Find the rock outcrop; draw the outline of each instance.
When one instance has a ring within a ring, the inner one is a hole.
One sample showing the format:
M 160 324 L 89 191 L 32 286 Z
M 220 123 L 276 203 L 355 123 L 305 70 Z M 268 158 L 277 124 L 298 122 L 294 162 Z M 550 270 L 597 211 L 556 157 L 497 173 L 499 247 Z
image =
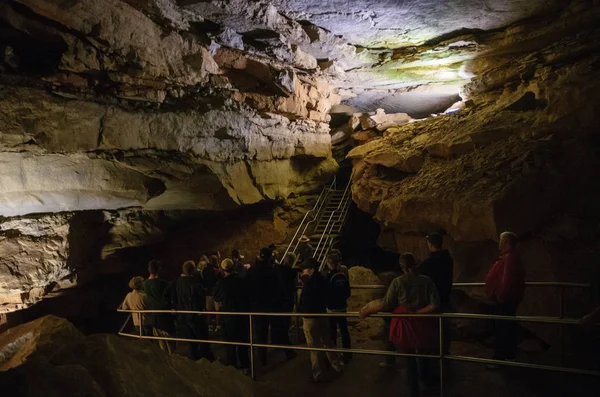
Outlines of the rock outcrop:
M 99 334 L 86 337 L 67 321 L 58 317 L 48 316 L 12 329 L 0 335 L 0 381 L 3 386 L 3 391 L 14 397 L 61 396 L 66 394 L 74 396 L 117 396 L 121 397 L 145 395 L 150 396 L 178 395 L 195 396 L 277 396 L 269 386 L 261 386 L 232 367 L 226 367 L 218 363 L 212 364 L 205 360 L 195 362 L 177 355 L 169 356 L 155 344 L 142 341 L 129 340 L 112 335 Z
M 381 224 L 387 239 L 399 251 L 412 251 L 422 257 L 427 254 L 422 235 L 443 228 L 448 234 L 447 240 L 457 259 L 456 278 L 481 281 L 494 254 L 493 242 L 501 231 L 511 230 L 522 236 L 528 278 L 539 280 L 564 279 L 573 275 L 553 260 L 535 260 L 534 249 L 543 257 L 539 244 L 547 230 L 552 230 L 557 214 L 566 213 L 584 215 L 586 206 L 576 209 L 583 199 L 597 198 L 598 158 L 597 122 L 592 115 L 599 111 L 599 88 L 596 77 L 599 55 L 596 43 L 600 33 L 594 21 L 599 10 L 573 7 L 556 21 L 532 21 L 489 38 L 497 47 L 475 59 L 471 68 L 478 75 L 463 89 L 470 102 L 463 110 L 388 129 L 382 136 L 354 149 L 348 156 L 354 161 L 353 198 L 360 208 L 372 214 Z M 545 303 L 556 307 L 554 291 L 535 291 L 523 312 L 532 313 Z

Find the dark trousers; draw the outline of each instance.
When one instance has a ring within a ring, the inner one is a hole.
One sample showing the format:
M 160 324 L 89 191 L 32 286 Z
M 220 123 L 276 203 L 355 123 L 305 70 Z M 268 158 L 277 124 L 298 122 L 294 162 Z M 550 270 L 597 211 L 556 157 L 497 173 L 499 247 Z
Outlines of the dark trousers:
M 141 333 L 142 336 L 153 336 L 153 329 L 152 325 L 143 325 L 141 328 L 142 328 Z M 135 326 L 135 330 L 137 335 L 140 335 L 140 330 L 140 326 Z
M 209 336 L 208 329 L 204 316 L 200 315 L 177 315 L 177 335 L 179 338 L 208 340 Z M 210 361 L 214 361 L 214 356 L 208 343 L 188 343 L 189 355 L 194 360 L 198 360 L 202 358 L 206 358 Z
M 249 339 L 249 327 L 248 318 L 241 316 L 223 316 L 221 319 L 222 325 L 223 337 L 225 341 L 234 342 L 241 342 L 248 343 Z M 226 365 L 238 367 L 238 359 L 239 361 L 239 369 L 250 368 L 249 349 L 247 346 L 243 346 L 227 345 L 227 360 Z
M 390 352 L 396 352 L 396 348 L 394 344 L 389 340 L 390 329 L 391 323 L 391 319 L 389 318 L 384 318 L 384 339 L 386 347 L 386 350 Z M 389 365 L 395 365 L 396 361 L 396 357 L 394 356 L 386 355 L 385 358 L 385 362 Z
M 450 354 L 451 336 L 452 336 L 451 332 L 451 328 L 452 324 L 450 318 L 443 318 L 442 323 L 443 329 L 441 330 L 442 334 L 442 350 L 445 356 Z M 450 302 L 441 302 L 441 313 L 452 313 L 452 306 Z
M 494 351 L 494 359 L 500 360 L 515 359 L 518 345 L 518 323 L 514 321 L 498 320 L 494 320 L 494 327 L 495 340 Z M 492 308 L 493 315 L 510 316 L 515 316 L 519 302 L 504 302 L 495 304 Z
M 342 343 L 342 347 L 349 349 L 351 348 L 351 341 L 346 317 L 339 317 L 329 317 L 330 333 L 332 342 L 336 345 L 337 343 L 337 330 L 339 329 L 341 335 Z M 344 353 L 344 358 L 348 359 L 352 357 L 352 353 Z M 344 313 L 347 311 L 339 311 Z
M 268 316 L 257 316 L 253 318 L 254 326 L 254 342 L 258 344 L 268 344 L 269 330 L 272 326 L 272 317 Z M 257 355 L 262 365 L 267 365 L 267 348 L 257 348 Z
M 289 336 L 289 332 L 291 323 L 291 316 L 282 316 L 280 317 L 272 317 L 271 321 L 272 343 L 280 345 L 290 345 L 292 344 Z M 293 302 L 291 305 L 287 305 L 283 308 L 283 312 L 293 312 Z M 285 349 L 285 353 L 288 358 L 294 356 L 295 352 L 291 349 Z
M 423 383 L 428 385 L 432 383 L 431 365 L 432 359 L 419 358 L 413 357 L 406 357 L 405 360 L 407 373 L 406 375 L 406 379 L 410 397 L 419 397 L 419 379 Z M 434 354 L 436 353 L 420 351 L 417 353 L 426 354 Z M 409 351 L 405 353 L 416 353 L 416 351 Z

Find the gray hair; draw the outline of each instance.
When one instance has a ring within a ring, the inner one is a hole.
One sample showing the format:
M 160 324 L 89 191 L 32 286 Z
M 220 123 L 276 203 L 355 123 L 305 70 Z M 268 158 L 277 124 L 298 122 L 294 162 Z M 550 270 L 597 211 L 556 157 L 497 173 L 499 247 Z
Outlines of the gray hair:
M 518 240 L 518 238 L 516 234 L 512 232 L 508 231 L 507 231 L 500 234 L 500 241 L 504 240 L 506 243 L 512 247 L 516 247 Z

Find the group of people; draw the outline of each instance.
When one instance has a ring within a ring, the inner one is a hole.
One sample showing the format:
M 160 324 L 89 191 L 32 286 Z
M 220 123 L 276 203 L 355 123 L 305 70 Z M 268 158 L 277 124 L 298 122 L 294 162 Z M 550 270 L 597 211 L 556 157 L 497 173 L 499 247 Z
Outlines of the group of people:
M 360 314 L 362 318 L 378 312 L 385 311 L 400 314 L 410 313 L 423 314 L 452 311 L 450 299 L 453 281 L 453 260 L 449 252 L 442 247 L 443 239 L 441 234 L 434 233 L 425 237 L 430 254 L 418 267 L 416 257 L 410 253 L 405 253 L 399 256 L 403 274 L 392 281 L 383 299 L 371 302 L 361 309 Z M 505 232 L 500 235 L 499 244 L 500 257 L 490 268 L 486 277 L 486 295 L 491 305 L 493 314 L 515 317 L 517 308 L 523 297 L 525 285 L 525 272 L 517 248 L 517 236 L 511 232 Z M 436 319 L 425 317 L 397 317 L 388 322 L 389 339 L 394 348 L 405 353 L 423 353 L 436 354 L 441 347 L 445 355 L 449 353 L 450 343 L 449 325 L 447 321 L 442 323 L 442 346 L 439 346 L 438 332 Z M 515 360 L 518 343 L 518 326 L 516 322 L 499 320 L 494 323 L 495 335 L 494 360 Z M 431 360 L 425 359 L 419 360 L 409 356 L 406 360 L 408 388 L 412 397 L 419 396 L 419 383 L 430 384 L 434 381 L 429 370 Z M 389 366 L 391 360 L 387 360 L 381 366 Z M 487 365 L 491 369 L 496 369 L 496 365 Z
M 159 261 L 153 259 L 148 266 L 149 277 L 145 280 L 141 277 L 133 277 L 129 285 L 132 290 L 125 298 L 122 308 L 126 310 L 140 310 L 217 311 L 224 313 L 217 315 L 206 315 L 158 313 L 134 313 L 132 317 L 136 332 L 143 336 L 166 337 L 175 335 L 179 338 L 208 340 L 212 331 L 219 331 L 225 341 L 249 343 L 250 325 L 248 316 L 228 314 L 234 312 L 292 313 L 307 313 L 346 312 L 350 290 L 347 268 L 343 266 L 340 251 L 332 250 L 328 255 L 328 269 L 322 275 L 319 271 L 319 263 L 304 249 L 300 251 L 307 256 L 300 264 L 295 253 L 288 253 L 280 263 L 273 246 L 262 248 L 253 265 L 245 264 L 239 250 L 233 250 L 231 257 L 222 259 L 218 253 L 200 259 L 197 264 L 193 261 L 187 261 L 183 264 L 181 276 L 172 282 L 166 281 L 162 274 L 164 269 Z M 308 346 L 332 347 L 339 330 L 344 348 L 350 348 L 350 336 L 345 316 L 327 318 L 323 317 L 306 317 L 302 323 Z M 270 334 L 272 344 L 283 346 L 291 345 L 289 334 L 292 316 L 253 316 L 253 339 L 255 344 L 267 344 Z M 226 364 L 239 368 L 245 373 L 249 373 L 250 363 L 248 346 L 227 345 Z M 206 343 L 188 343 L 190 358 L 214 360 L 210 345 Z M 313 357 L 313 380 L 318 381 L 324 380 L 326 375 L 324 355 L 315 353 Z M 267 348 L 257 348 L 257 356 L 262 365 L 267 365 Z M 173 342 L 159 339 L 160 347 L 171 355 L 174 348 Z M 335 369 L 341 371 L 344 361 L 352 357 L 348 353 L 340 360 L 329 354 L 335 364 Z M 283 349 L 287 360 L 296 357 L 294 349 Z M 299 301 L 297 292 L 299 283 L 303 286 Z
M 331 249 L 326 258 L 327 268 L 322 272 L 318 261 L 313 258 L 310 242 L 301 240 L 297 250 L 299 254 L 289 253 L 279 262 L 273 246 L 263 248 L 252 267 L 243 263 L 243 256 L 235 249 L 230 258 L 221 259 L 218 253 L 202 258 L 197 265 L 192 261 L 184 262 L 181 277 L 170 284 L 161 277 L 161 264 L 153 259 L 148 266 L 149 278 L 134 277 L 129 286 L 134 290 L 124 299 L 123 308 L 134 310 L 162 310 L 223 311 L 213 329 L 221 329 L 224 341 L 248 343 L 250 330 L 247 316 L 225 314 L 229 312 L 247 312 L 290 313 L 294 311 L 302 315 L 304 332 L 308 347 L 335 348 L 339 329 L 343 348 L 351 349 L 351 341 L 345 314 L 351 291 L 347 267 L 343 266 L 340 250 Z M 392 281 L 383 299 L 374 301 L 362 308 L 359 315 L 363 318 L 380 311 L 424 314 L 452 311 L 450 299 L 453 280 L 453 260 L 448 250 L 443 249 L 443 236 L 433 232 L 425 238 L 430 255 L 419 264 L 414 255 L 406 252 L 399 257 L 403 274 Z M 496 315 L 514 316 L 524 293 L 524 271 L 517 249 L 517 236 L 510 232 L 501 233 L 499 244 L 500 256 L 490 269 L 486 278 L 486 292 Z M 206 340 L 209 336 L 209 315 L 179 314 L 174 318 L 168 313 L 147 315 L 133 314 L 133 320 L 139 334 L 163 337 L 175 334 L 181 338 Z M 387 322 L 390 346 L 401 351 L 435 353 L 437 337 L 437 322 L 427 318 L 397 317 Z M 273 345 L 290 346 L 289 332 L 291 316 L 253 316 L 254 343 L 267 345 L 270 332 Z M 349 353 L 311 351 L 312 372 L 311 379 L 316 382 L 325 381 L 342 372 L 344 366 L 353 356 Z M 495 360 L 513 360 L 517 349 L 517 323 L 509 321 L 498 321 L 495 325 Z M 413 357 L 407 357 L 407 379 L 411 396 L 419 396 L 419 381 L 431 382 L 427 360 L 418 361 Z M 227 345 L 227 363 L 248 372 L 250 365 L 248 346 Z M 190 356 L 195 359 L 215 359 L 207 343 L 189 343 Z M 448 354 L 450 343 L 449 324 L 444 327 L 441 348 Z M 263 366 L 267 364 L 267 348 L 259 348 L 256 355 Z M 171 353 L 173 349 L 171 342 L 160 340 L 161 348 Z M 283 349 L 288 360 L 296 356 L 293 349 Z M 303 288 L 298 299 L 297 295 L 298 284 Z M 310 316 L 327 313 L 332 316 Z M 388 359 L 382 366 L 391 365 Z

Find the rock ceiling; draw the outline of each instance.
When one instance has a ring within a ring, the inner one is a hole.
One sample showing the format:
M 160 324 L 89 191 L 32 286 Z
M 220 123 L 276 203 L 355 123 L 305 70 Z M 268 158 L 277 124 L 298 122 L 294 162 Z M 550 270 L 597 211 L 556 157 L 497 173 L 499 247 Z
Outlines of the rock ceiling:
M 333 80 L 346 104 L 364 111 L 372 111 L 381 106 L 388 112 L 409 112 L 418 117 L 442 110 L 456 100 L 461 87 L 472 77 L 468 62 L 488 49 L 487 43 L 490 33 L 524 19 L 543 13 L 549 13 L 568 2 L 536 0 L 471 1 L 467 0 L 425 0 L 347 1 L 279 0 L 267 2 L 252 2 L 250 6 L 246 1 L 208 2 L 191 0 L 183 2 L 185 10 L 232 29 L 245 36 L 261 36 L 265 42 L 287 41 L 320 60 L 319 64 Z

